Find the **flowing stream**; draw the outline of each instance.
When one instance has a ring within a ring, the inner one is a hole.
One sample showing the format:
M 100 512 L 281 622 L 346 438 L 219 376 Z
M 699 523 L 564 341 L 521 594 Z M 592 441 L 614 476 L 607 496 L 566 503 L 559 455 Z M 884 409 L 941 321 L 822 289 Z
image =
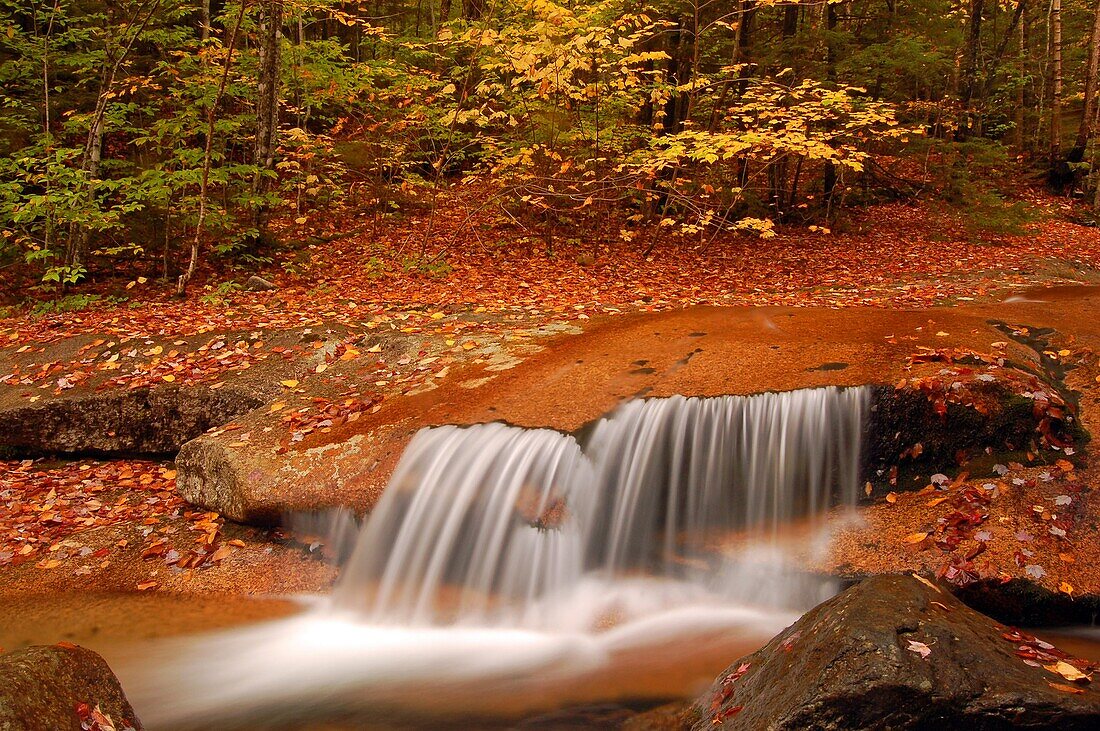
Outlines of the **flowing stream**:
M 623 698 L 666 698 L 692 693 L 741 653 L 754 650 L 811 606 L 833 593 L 834 586 L 793 566 L 784 537 L 796 523 L 819 551 L 828 548 L 823 517 L 834 506 L 855 504 L 859 479 L 860 443 L 868 396 L 865 389 L 822 388 L 747 397 L 673 398 L 629 402 L 576 436 L 497 424 L 423 429 L 412 439 L 379 504 L 360 530 L 335 590 L 298 617 L 213 635 L 158 642 L 118 671 L 137 712 L 151 729 L 272 724 L 336 712 L 425 717 L 510 717 L 565 705 Z M 739 537 L 735 554 L 717 548 L 731 534 Z

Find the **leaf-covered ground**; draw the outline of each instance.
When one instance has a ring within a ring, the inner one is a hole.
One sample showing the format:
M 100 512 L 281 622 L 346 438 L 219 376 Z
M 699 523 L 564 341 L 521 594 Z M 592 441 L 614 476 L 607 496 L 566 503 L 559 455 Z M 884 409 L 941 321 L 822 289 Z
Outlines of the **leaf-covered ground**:
M 285 246 L 263 274 L 281 287 L 273 292 L 241 292 L 232 282 L 243 283 L 249 272 L 221 270 L 217 262 L 209 263 L 187 301 L 172 298 L 172 285 L 135 272 L 123 279 L 101 279 L 88 290 L 120 299 L 117 304 L 31 318 L 16 313 L 0 322 L 0 336 L 10 344 L 42 342 L 80 333 L 132 337 L 183 335 L 219 330 L 281 329 L 336 322 L 358 327 L 364 322 L 393 321 L 404 330 L 431 329 L 436 311 L 506 311 L 519 318 L 584 317 L 627 310 L 658 310 L 702 304 L 738 305 L 925 306 L 1001 294 L 1029 284 L 1100 279 L 1100 229 L 1071 223 L 1068 203 L 1044 197 L 1033 201 L 1041 216 L 1018 235 L 985 235 L 962 212 L 937 210 L 934 205 L 883 204 L 854 214 L 841 233 L 792 228 L 769 240 L 737 235 L 714 240 L 650 239 L 610 224 L 583 232 L 566 229 L 551 241 L 492 208 L 471 211 L 472 200 L 448 197 L 433 212 L 394 220 L 335 216 L 306 230 L 291 224 L 278 233 Z

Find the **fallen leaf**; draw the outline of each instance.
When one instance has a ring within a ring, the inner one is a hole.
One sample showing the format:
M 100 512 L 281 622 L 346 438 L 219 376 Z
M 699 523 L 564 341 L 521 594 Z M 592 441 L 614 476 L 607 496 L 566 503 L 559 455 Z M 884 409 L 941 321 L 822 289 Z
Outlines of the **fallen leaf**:
M 1090 678 L 1074 666 L 1062 660 L 1059 660 L 1054 663 L 1048 665 L 1044 665 L 1044 668 L 1053 673 L 1059 674 L 1064 678 L 1072 682 L 1089 682 Z
M 1048 685 L 1053 688 L 1065 692 L 1075 694 L 1081 694 L 1085 692 L 1081 688 L 1064 684 L 1051 682 L 1048 681 Z
M 923 658 L 929 657 L 931 653 L 931 649 L 927 644 L 909 639 L 907 649 L 918 654 Z
M 930 535 L 926 532 L 917 532 L 911 534 L 907 536 L 903 539 L 906 543 L 915 544 L 921 543 Z
M 293 379 L 286 380 L 280 381 L 280 384 L 288 388 L 294 388 L 298 386 L 299 382 L 300 381 Z
M 939 587 L 932 582 L 925 578 L 915 573 L 912 573 L 911 576 L 923 584 L 934 590 L 938 593 L 942 593 Z
M 1046 571 L 1042 566 L 1034 564 L 1030 564 L 1025 567 L 1025 570 L 1028 576 L 1037 579 L 1041 579 L 1046 575 Z

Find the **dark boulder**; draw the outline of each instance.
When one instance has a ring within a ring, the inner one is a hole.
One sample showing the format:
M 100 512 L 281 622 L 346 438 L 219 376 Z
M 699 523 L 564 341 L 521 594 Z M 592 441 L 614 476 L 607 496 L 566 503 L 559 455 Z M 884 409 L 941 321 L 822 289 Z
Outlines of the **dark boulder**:
M 118 731 L 142 728 L 118 681 L 104 660 L 92 651 L 71 645 L 29 647 L 0 656 L 0 731 L 80 731 L 84 729 L 107 729 L 113 727 Z
M 1071 730 L 1100 728 L 1100 692 L 1084 679 L 1074 682 L 1079 667 L 1090 673 L 1094 668 L 1080 661 L 1071 662 L 1052 647 L 1003 626 L 967 607 L 947 592 L 910 576 L 873 577 L 813 609 L 759 651 L 732 664 L 696 704 L 687 720 L 698 730 L 715 728 L 787 731 L 861 729 L 921 729 L 981 731 L 1023 728 Z
M 38 403 L 25 404 L 13 399 L 0 404 L 0 447 L 15 455 L 50 453 L 95 453 L 108 454 L 131 453 L 165 454 L 177 451 L 183 443 L 262 405 L 264 400 L 250 389 L 227 388 L 212 389 L 204 385 L 183 386 L 165 384 L 157 387 L 76 393 L 50 397 Z

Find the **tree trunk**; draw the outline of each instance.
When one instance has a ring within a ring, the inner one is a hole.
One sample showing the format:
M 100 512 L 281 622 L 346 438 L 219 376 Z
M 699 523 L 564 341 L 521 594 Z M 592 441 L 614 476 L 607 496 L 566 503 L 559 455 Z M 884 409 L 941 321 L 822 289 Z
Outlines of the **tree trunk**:
M 1018 71 L 1019 79 L 1016 92 L 1016 108 L 1014 112 L 1014 139 L 1017 150 L 1023 152 L 1025 148 L 1026 134 L 1025 128 L 1026 120 L 1025 114 L 1026 94 L 1025 85 L 1022 81 L 1026 78 L 1027 40 L 1027 24 L 1026 17 L 1021 16 L 1018 26 Z M 1023 0 L 1019 3 L 1023 5 Z
M 226 50 L 226 56 L 217 92 L 213 102 L 206 107 L 206 128 L 202 170 L 200 185 L 198 215 L 191 244 L 189 262 L 185 270 L 177 280 L 176 293 L 177 297 L 184 297 L 187 287 L 197 268 L 206 216 L 215 131 L 216 113 L 226 89 L 238 35 L 245 14 L 246 4 L 241 2 L 235 23 L 229 35 Z
M 789 3 L 784 6 L 784 11 L 782 29 L 782 37 L 787 40 L 797 34 L 798 24 L 800 9 L 798 2 Z
M 1051 31 L 1052 94 L 1051 101 L 1050 153 L 1051 161 L 1060 159 L 1061 143 L 1063 74 L 1062 69 L 1062 39 L 1061 0 L 1052 0 L 1050 15 Z
M 256 131 L 254 145 L 253 163 L 256 167 L 252 189 L 253 196 L 263 196 L 270 191 L 270 177 L 267 173 L 273 170 L 278 131 L 280 50 L 280 30 L 282 22 L 283 0 L 267 0 L 262 7 L 262 19 L 259 61 L 258 96 L 256 110 Z M 257 239 L 262 239 L 265 232 L 269 212 L 266 204 L 256 202 L 254 206 L 253 221 Z
M 964 61 L 962 86 L 960 91 L 962 110 L 956 137 L 961 140 L 969 136 L 973 130 L 972 107 L 977 86 L 982 18 L 984 10 L 984 0 L 970 0 L 970 15 L 969 28 L 964 53 Z
M 1050 183 L 1055 190 L 1063 190 L 1068 180 L 1068 166 L 1062 157 L 1061 146 L 1063 76 L 1062 63 L 1062 33 L 1061 0 L 1052 0 L 1050 8 L 1052 85 L 1051 98 L 1049 154 L 1050 170 Z
M 1092 136 L 1096 107 L 1097 75 L 1100 70 L 1100 0 L 1096 0 L 1093 11 L 1093 23 L 1089 43 L 1089 52 L 1085 75 L 1084 92 L 1084 108 L 1074 145 L 1067 155 L 1068 162 L 1077 163 L 1083 161 L 1086 148 Z
M 95 204 L 94 183 L 99 174 L 106 121 L 106 113 L 118 72 L 129 55 L 135 43 L 149 23 L 162 0 L 148 0 L 145 4 L 137 9 L 127 25 L 136 25 L 127 42 L 120 48 L 116 57 L 108 58 L 109 64 L 104 70 L 82 157 L 81 167 L 88 181 L 85 203 L 90 207 Z M 66 252 L 65 263 L 74 270 L 83 266 L 87 258 L 91 234 L 85 226 L 73 225 L 70 229 Z M 142 12 L 146 16 L 141 19 Z
M 82 167 L 87 177 L 89 188 L 93 185 L 99 173 L 102 151 L 104 118 L 100 116 L 94 116 L 88 135 Z M 66 264 L 73 269 L 78 269 L 84 266 L 88 256 L 91 233 L 85 226 L 75 225 L 70 228 L 66 254 Z M 87 205 L 94 204 L 94 193 L 90 188 L 87 192 Z
M 210 0 L 203 0 L 201 10 L 201 20 L 200 37 L 203 42 L 209 40 L 210 34 L 211 12 L 211 5 Z
M 826 76 L 829 82 L 836 82 L 836 54 L 832 36 L 836 29 L 838 22 L 838 17 L 835 3 L 828 3 L 825 10 L 827 35 L 826 42 Z M 824 163 L 823 176 L 823 198 L 826 208 L 826 216 L 830 218 L 833 208 L 833 200 L 838 177 L 835 163 L 827 159 Z
M 464 20 L 471 21 L 480 20 L 484 14 L 485 8 L 485 0 L 462 0 L 462 16 Z

